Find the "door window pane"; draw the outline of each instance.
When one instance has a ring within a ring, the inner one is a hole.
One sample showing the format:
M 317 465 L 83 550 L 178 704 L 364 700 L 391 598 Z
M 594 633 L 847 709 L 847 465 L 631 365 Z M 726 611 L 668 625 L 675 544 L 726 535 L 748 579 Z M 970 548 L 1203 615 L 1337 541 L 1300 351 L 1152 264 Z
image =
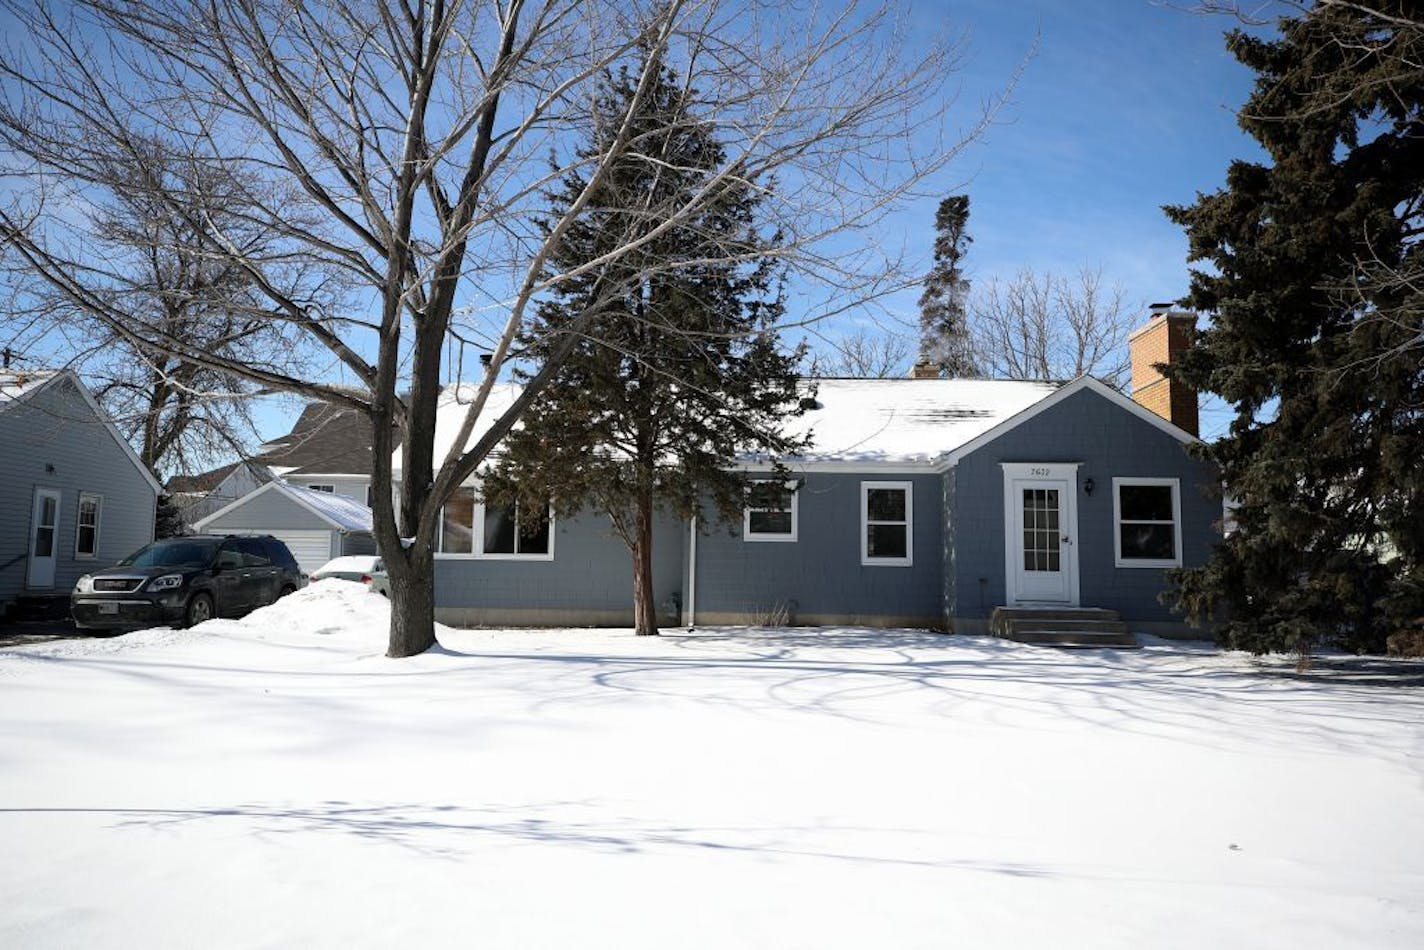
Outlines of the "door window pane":
M 1059 513 L 1060 497 L 1058 489 L 1022 489 L 1024 536 L 1024 567 L 1025 571 L 1055 572 L 1061 569 L 1060 555 L 1061 537 L 1059 533 Z

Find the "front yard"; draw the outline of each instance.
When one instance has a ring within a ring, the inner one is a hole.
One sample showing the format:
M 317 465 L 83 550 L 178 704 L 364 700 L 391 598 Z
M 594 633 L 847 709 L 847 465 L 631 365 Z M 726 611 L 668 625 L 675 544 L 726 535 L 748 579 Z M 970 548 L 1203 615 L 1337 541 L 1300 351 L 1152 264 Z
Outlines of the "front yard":
M 0 650 L 0 946 L 769 947 L 1415 948 L 1424 945 L 1424 691 L 1266 676 L 1252 658 L 1162 645 L 1135 652 L 1070 652 L 915 632 L 722 630 L 637 639 L 625 631 L 441 631 L 443 649 L 406 662 L 384 659 L 385 602 L 345 582 L 324 582 L 242 621 Z

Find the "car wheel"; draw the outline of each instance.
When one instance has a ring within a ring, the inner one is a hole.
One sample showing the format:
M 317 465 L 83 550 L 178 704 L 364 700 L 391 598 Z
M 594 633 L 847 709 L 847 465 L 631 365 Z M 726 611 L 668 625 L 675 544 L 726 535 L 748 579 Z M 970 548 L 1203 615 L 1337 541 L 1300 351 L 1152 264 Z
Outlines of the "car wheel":
M 283 586 L 280 591 L 278 597 L 279 599 L 295 592 L 296 588 L 289 585 L 287 586 Z
M 185 625 L 190 628 L 213 618 L 214 614 L 212 598 L 204 593 L 197 593 L 190 599 L 185 614 Z

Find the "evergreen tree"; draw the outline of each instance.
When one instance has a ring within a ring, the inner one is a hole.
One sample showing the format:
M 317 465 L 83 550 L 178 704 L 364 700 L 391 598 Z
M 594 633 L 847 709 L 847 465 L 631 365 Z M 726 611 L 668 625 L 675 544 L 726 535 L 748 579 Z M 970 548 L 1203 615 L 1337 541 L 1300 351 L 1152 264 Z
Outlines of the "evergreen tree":
M 182 536 L 188 534 L 189 530 L 182 516 L 181 511 L 174 503 L 171 495 L 165 492 L 158 497 L 155 510 L 154 538 L 159 539 Z
M 765 256 L 756 223 L 760 192 L 747 180 L 711 177 L 726 159 L 710 124 L 699 121 L 690 107 L 695 98 L 671 68 L 661 65 L 633 115 L 633 147 L 596 186 L 589 209 L 560 244 L 550 266 L 562 272 L 596 261 L 610 249 L 641 241 L 638 252 L 590 269 L 543 304 L 519 342 L 526 360 L 536 366 L 568 331 L 584 336 L 505 442 L 502 463 L 484 485 L 486 500 L 540 512 L 550 501 L 560 518 L 590 508 L 607 516 L 632 555 L 636 630 L 641 636 L 658 633 L 652 573 L 653 520 L 658 509 L 686 518 L 700 511 L 703 498 L 722 519 L 740 518 L 749 485 L 732 467 L 737 457 L 752 452 L 773 460 L 803 444 L 780 433 L 783 418 L 802 412 L 796 366 L 803 353 L 783 353 L 774 327 L 783 310 L 777 265 Z M 635 98 L 634 70 L 605 76 L 595 114 L 610 117 L 582 150 L 589 157 L 602 151 Z M 700 214 L 671 228 L 642 209 L 668 206 L 668 195 L 697 193 L 708 192 Z M 577 174 L 566 177 L 550 200 L 557 209 L 570 205 L 589 183 Z M 538 518 L 523 517 L 529 531 L 544 530 Z
M 921 312 L 919 362 L 936 367 L 942 375 L 953 377 L 970 377 L 979 375 L 972 351 L 967 323 L 967 304 L 970 285 L 960 265 L 972 241 L 967 232 L 969 201 L 968 195 L 952 195 L 942 200 L 935 215 L 936 236 L 933 249 L 934 263 L 924 282 L 924 290 L 919 302 Z
M 1228 48 L 1259 76 L 1239 122 L 1268 152 L 1269 163 L 1232 162 L 1224 189 L 1167 212 L 1189 234 L 1191 259 L 1212 265 L 1193 272 L 1188 304 L 1214 313 L 1196 348 L 1169 372 L 1190 385 L 1218 394 L 1236 408 L 1229 434 L 1203 452 L 1220 465 L 1236 523 L 1204 567 L 1175 572 L 1176 598 L 1196 617 L 1226 606 L 1225 643 L 1255 650 L 1308 649 L 1322 640 L 1377 651 L 1390 629 L 1424 616 L 1424 383 L 1420 237 L 1424 227 L 1424 28 L 1398 0 L 1326 1 L 1279 22 L 1279 36 L 1262 39 L 1237 30 L 1228 34 Z

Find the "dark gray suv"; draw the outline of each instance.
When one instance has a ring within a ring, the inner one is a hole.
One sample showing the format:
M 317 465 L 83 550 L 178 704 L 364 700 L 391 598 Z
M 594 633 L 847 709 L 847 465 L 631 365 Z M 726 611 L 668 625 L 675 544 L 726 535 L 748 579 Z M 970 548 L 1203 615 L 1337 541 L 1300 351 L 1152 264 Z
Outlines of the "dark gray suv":
M 228 536 L 175 537 L 153 542 L 113 567 L 80 578 L 71 594 L 71 614 L 78 629 L 88 631 L 142 628 L 146 626 L 183 624 L 190 626 L 215 617 L 238 617 L 299 588 L 303 582 L 297 563 L 284 543 L 270 536 Z

